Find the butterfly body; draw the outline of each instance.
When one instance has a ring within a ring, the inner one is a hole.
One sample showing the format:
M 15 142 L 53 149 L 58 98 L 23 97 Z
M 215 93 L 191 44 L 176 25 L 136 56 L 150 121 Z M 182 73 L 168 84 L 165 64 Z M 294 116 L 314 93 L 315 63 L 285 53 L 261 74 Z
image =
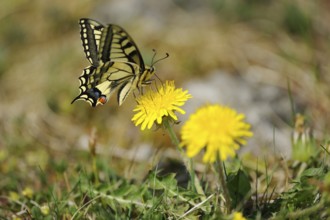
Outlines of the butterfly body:
M 135 89 L 139 89 L 143 86 L 151 83 L 151 78 L 155 72 L 154 67 L 150 67 L 145 65 L 141 55 L 135 43 L 125 30 L 118 26 L 110 24 L 105 26 L 96 21 L 89 19 L 80 19 L 79 23 L 81 28 L 80 34 L 85 54 L 91 65 L 85 68 L 82 74 L 79 78 L 80 82 L 80 94 L 71 102 L 81 99 L 87 101 L 94 107 L 100 104 L 105 104 L 114 92 L 118 91 L 117 96 L 117 100 L 120 106 L 124 102 L 128 95 Z

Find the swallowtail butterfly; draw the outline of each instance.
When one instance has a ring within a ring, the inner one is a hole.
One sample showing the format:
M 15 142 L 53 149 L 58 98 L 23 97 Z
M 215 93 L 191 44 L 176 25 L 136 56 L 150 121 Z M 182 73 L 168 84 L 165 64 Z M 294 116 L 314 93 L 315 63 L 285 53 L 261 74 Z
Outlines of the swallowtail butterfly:
M 140 52 L 134 41 L 124 29 L 119 26 L 111 24 L 105 26 L 96 21 L 91 19 L 84 18 L 79 21 L 81 29 L 80 34 L 85 54 L 91 65 L 85 68 L 82 74 L 79 78 L 80 82 L 80 93 L 72 102 L 81 99 L 87 101 L 94 107 L 100 104 L 105 104 L 113 93 L 118 90 L 117 97 L 118 104 L 121 105 L 130 93 L 135 89 L 151 83 L 151 78 L 155 72 L 154 67 L 150 67 L 145 65 Z

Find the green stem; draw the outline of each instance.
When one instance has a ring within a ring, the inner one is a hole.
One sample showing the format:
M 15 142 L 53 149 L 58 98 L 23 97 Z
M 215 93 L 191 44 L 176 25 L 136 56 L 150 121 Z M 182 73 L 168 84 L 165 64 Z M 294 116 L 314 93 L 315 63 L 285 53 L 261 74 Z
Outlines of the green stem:
M 99 182 L 98 172 L 97 165 L 97 160 L 96 155 L 92 155 L 92 161 L 93 165 L 92 165 L 95 181 L 95 182 L 98 186 Z
M 99 184 L 99 179 L 98 174 L 97 163 L 96 146 L 96 129 L 97 128 L 93 127 L 90 134 L 89 141 L 89 149 L 92 159 L 92 167 L 94 175 L 96 185 L 97 184 Z
M 172 126 L 170 124 L 168 119 L 164 117 L 163 124 L 167 131 L 172 141 L 172 142 L 177 148 L 182 156 L 183 162 L 189 173 L 192 179 L 192 181 L 193 185 L 197 192 L 198 193 L 203 196 L 204 200 L 206 198 L 203 190 L 197 177 L 194 172 L 192 160 L 186 157 L 183 150 L 182 150 L 180 146 L 180 142 L 174 131 Z
M 226 210 L 228 215 L 231 211 L 231 200 L 228 188 L 227 189 L 226 178 L 225 176 L 223 163 L 220 159 L 218 155 L 217 160 L 218 170 L 219 176 L 219 180 L 221 187 L 222 188 L 224 197 L 226 201 L 225 202 Z
M 179 146 L 180 142 L 173 129 L 169 122 L 170 121 L 166 118 L 164 118 L 163 123 L 163 124 L 168 132 L 171 139 L 174 145 L 176 145 L 180 150 Z

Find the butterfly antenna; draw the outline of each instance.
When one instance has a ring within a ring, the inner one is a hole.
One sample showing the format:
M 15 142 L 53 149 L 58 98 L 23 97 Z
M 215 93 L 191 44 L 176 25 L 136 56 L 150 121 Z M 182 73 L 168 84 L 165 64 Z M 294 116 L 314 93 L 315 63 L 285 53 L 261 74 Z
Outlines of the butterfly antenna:
M 154 48 L 153 50 L 152 48 L 153 54 L 151 62 L 151 66 L 153 66 L 160 61 L 165 59 L 169 57 L 169 55 L 167 52 L 165 56 L 157 60 L 155 60 L 155 59 L 157 52 Z
M 153 54 L 151 62 L 152 66 L 154 64 L 154 60 L 157 52 L 155 51 L 157 50 L 153 49 L 152 48 Z
M 167 52 L 166 55 L 163 57 L 155 61 L 153 60 L 155 59 L 152 59 L 152 66 L 159 62 L 160 61 L 168 58 L 169 56 L 169 55 Z M 154 57 L 153 58 L 156 56 L 154 54 Z

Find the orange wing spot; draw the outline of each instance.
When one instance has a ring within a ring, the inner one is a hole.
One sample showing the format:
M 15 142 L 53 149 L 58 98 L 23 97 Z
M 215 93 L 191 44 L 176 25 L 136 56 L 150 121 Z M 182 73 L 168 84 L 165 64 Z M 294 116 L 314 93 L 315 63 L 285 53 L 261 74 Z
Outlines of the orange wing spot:
M 99 99 L 98 97 L 98 102 L 102 104 L 102 105 L 106 103 L 107 101 L 107 100 L 106 96 L 104 96 L 102 95 Z

